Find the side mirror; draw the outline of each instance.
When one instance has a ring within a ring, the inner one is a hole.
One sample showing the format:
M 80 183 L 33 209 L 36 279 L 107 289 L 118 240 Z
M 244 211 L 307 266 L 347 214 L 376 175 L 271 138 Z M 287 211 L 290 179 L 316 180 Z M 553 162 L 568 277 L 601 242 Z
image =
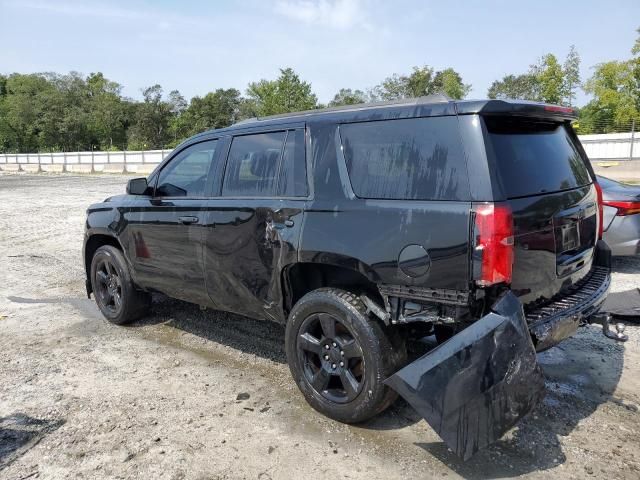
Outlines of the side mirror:
M 148 186 L 146 178 L 143 177 L 139 178 L 135 178 L 128 181 L 126 189 L 126 193 L 130 195 L 141 195 L 145 194 Z

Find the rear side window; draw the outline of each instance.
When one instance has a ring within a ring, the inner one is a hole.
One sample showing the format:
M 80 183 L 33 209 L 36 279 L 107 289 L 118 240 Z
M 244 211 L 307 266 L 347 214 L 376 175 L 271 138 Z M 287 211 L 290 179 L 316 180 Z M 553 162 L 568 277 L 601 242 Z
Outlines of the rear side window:
M 469 189 L 466 166 L 459 135 L 456 117 L 441 117 L 418 118 L 346 124 L 340 125 L 340 132 L 347 168 L 354 193 L 360 198 L 427 200 L 465 200 L 469 198 Z
M 504 117 L 485 117 L 488 133 L 488 152 L 493 154 L 501 181 L 507 197 L 512 198 L 570 189 L 591 183 L 589 172 L 572 138 L 564 125 L 559 123 Z
M 306 196 L 308 192 L 306 175 L 304 130 L 294 130 L 238 136 L 233 139 L 228 158 L 222 192 L 224 196 L 271 197 L 278 196 Z

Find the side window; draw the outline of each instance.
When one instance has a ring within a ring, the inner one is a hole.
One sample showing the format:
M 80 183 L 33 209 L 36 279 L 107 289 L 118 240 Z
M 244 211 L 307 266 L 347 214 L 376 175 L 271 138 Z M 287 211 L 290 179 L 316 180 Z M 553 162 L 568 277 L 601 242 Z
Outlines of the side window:
M 469 183 L 456 116 L 438 117 L 404 119 L 347 124 L 340 125 L 341 140 L 350 180 L 355 194 L 360 198 L 430 200 L 469 200 Z
M 286 133 L 285 131 L 239 136 L 233 138 L 228 157 L 222 193 L 225 196 L 276 196 L 278 183 L 278 172 L 279 162 Z
M 280 186 L 279 190 L 282 196 L 292 197 L 297 196 L 308 196 L 308 188 L 306 174 L 305 139 L 304 129 L 290 130 L 287 136 L 283 157 L 280 176 Z
M 166 167 L 160 172 L 156 192 L 156 196 L 184 197 L 200 197 L 205 195 L 205 190 L 209 171 L 215 152 L 217 140 L 202 142 L 187 148 L 170 161 Z

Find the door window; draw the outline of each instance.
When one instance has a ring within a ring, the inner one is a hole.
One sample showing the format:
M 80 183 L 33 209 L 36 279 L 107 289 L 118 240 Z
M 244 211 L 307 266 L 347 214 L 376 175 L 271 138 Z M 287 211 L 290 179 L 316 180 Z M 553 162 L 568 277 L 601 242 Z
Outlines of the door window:
M 170 161 L 160 173 L 156 190 L 156 196 L 181 197 L 201 197 L 205 195 L 207 180 L 217 144 L 217 140 L 199 143 L 187 148 Z
M 224 196 L 270 197 L 285 196 L 306 196 L 308 192 L 306 173 L 304 135 L 304 129 L 238 136 L 233 139 L 228 158 L 222 192 Z

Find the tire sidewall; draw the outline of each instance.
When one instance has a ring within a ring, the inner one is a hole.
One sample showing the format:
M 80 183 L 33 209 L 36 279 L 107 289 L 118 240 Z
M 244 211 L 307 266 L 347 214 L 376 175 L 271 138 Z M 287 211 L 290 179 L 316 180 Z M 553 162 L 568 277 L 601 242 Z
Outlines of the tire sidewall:
M 91 260 L 91 277 L 92 287 L 98 308 L 108 321 L 117 324 L 122 324 L 127 322 L 128 312 L 131 308 L 131 289 L 132 287 L 129 272 L 126 266 L 123 262 L 122 254 L 116 249 L 110 246 L 99 247 Z M 122 306 L 116 315 L 108 309 L 104 307 L 98 299 L 97 288 L 97 279 L 96 277 L 98 264 L 104 259 L 108 260 L 115 268 L 120 279 L 121 289 L 121 296 Z
M 378 413 L 389 404 L 384 400 L 389 394 L 389 389 L 382 383 L 390 373 L 383 356 L 383 350 L 389 346 L 386 337 L 377 324 L 352 305 L 331 291 L 318 290 L 308 294 L 297 303 L 290 315 L 286 331 L 286 350 L 289 367 L 294 378 L 303 394 L 312 407 L 331 418 L 348 423 L 353 423 L 363 421 Z M 305 319 L 316 313 L 327 313 L 339 319 L 349 330 L 362 349 L 365 370 L 364 383 L 360 392 L 355 399 L 347 403 L 336 403 L 325 398 L 308 383 L 302 368 L 297 346 L 297 339 L 301 327 Z

